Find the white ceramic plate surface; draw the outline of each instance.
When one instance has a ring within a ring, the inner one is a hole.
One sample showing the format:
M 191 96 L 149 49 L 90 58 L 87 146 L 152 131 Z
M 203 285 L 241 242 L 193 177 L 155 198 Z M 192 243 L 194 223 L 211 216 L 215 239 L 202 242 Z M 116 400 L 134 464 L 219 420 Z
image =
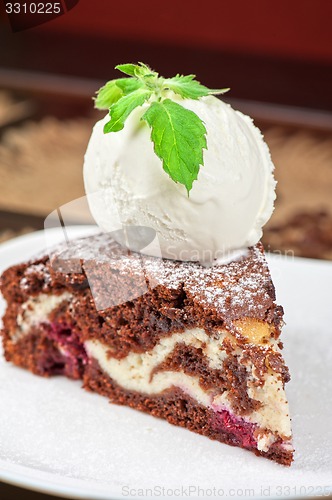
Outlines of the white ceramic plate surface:
M 109 404 L 105 398 L 82 390 L 79 383 L 60 377 L 44 379 L 6 363 L 0 353 L 0 479 L 17 485 L 50 493 L 78 498 L 100 499 L 151 498 L 192 498 L 235 497 L 260 499 L 328 496 L 332 493 L 332 264 L 327 262 L 288 258 L 271 254 L 268 259 L 277 291 L 277 301 L 284 306 L 286 324 L 283 335 L 285 347 L 284 354 L 292 375 L 287 391 L 292 416 L 296 452 L 294 464 L 289 468 L 273 463 L 243 450 L 226 446 L 131 409 Z M 45 248 L 43 231 L 15 239 L 0 246 L 0 272 L 12 264 L 25 260 Z M 61 230 L 53 229 L 51 235 L 54 242 L 64 239 Z M 81 235 L 85 228 L 71 228 L 71 235 Z M 1 298 L 1 314 L 6 306 Z

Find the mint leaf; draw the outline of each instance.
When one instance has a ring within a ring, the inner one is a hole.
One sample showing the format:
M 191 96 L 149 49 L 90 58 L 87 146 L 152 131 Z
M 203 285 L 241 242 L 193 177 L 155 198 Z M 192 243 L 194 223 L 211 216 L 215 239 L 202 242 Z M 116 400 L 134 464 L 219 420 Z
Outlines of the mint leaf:
M 109 113 L 111 118 L 109 122 L 106 123 L 104 127 L 104 133 L 115 132 L 122 130 L 124 126 L 124 122 L 130 114 L 136 107 L 140 106 L 151 96 L 152 92 L 145 89 L 140 88 L 127 95 L 120 98 L 115 104 L 111 105 Z
M 132 92 L 140 88 L 144 87 L 144 83 L 141 81 L 134 78 L 123 78 L 115 80 L 115 82 L 116 86 L 122 91 L 123 95 L 127 95 Z
M 141 119 L 146 121 L 151 129 L 151 138 L 154 144 L 154 150 L 158 157 L 162 160 L 164 169 L 174 181 L 182 184 L 186 187 L 188 194 L 192 187 L 193 181 L 197 179 L 199 168 L 203 163 L 203 148 L 207 148 L 206 139 L 206 130 L 202 121 L 195 113 L 168 99 L 158 102 L 153 102 L 144 114 Z
M 153 72 L 148 66 L 141 62 L 137 64 L 124 64 L 118 65 L 114 68 L 130 76 L 135 77 L 143 77 L 146 75 L 153 75 L 151 74 L 157 75 L 157 73 Z
M 184 98 L 198 99 L 201 97 L 206 96 L 212 94 L 222 94 L 228 91 L 228 88 L 222 89 L 210 89 L 200 83 L 199 81 L 195 80 L 196 76 L 194 75 L 188 75 L 184 76 L 179 74 L 174 77 L 169 79 L 164 79 L 164 87 L 170 90 Z
M 120 78 L 122 79 L 113 80 L 108 82 L 97 92 L 97 96 L 95 99 L 95 107 L 98 109 L 108 109 L 115 103 L 124 95 L 126 95 L 144 86 L 144 83 L 136 79 L 130 78 Z
M 115 66 L 115 70 L 116 69 L 128 75 L 132 76 L 136 76 L 135 70 L 136 71 L 138 67 L 138 65 L 132 64 L 122 64 Z
M 96 108 L 101 110 L 104 109 L 109 109 L 111 105 L 115 103 L 122 97 L 123 93 L 121 89 L 116 85 L 116 80 L 113 80 L 106 83 L 105 86 L 101 87 L 97 93 L 97 97 L 95 98 L 95 102 L 94 104 Z

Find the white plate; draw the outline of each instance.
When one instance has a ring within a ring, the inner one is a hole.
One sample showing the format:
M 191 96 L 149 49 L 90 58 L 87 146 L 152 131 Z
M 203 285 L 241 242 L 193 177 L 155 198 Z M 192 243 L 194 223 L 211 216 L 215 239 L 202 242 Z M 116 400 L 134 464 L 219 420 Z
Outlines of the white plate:
M 215 442 L 131 409 L 109 404 L 104 397 L 81 390 L 79 382 L 70 381 L 62 377 L 43 379 L 6 363 L 0 355 L 0 478 L 4 481 L 50 493 L 78 498 L 109 499 L 113 498 L 152 497 L 166 498 L 179 497 L 200 498 L 218 496 L 261 498 L 285 498 L 332 495 L 332 263 L 299 259 L 293 259 L 272 255 L 269 260 L 278 295 L 278 301 L 284 305 L 287 324 L 284 329 L 285 357 L 293 376 L 287 388 L 291 410 L 296 451 L 295 460 L 291 468 L 284 467 L 240 449 L 234 448 Z M 43 233 L 39 232 L 18 238 L 0 246 L 0 260 L 1 270 L 38 252 L 44 247 Z M 58 229 L 52 232 L 54 240 L 64 237 Z M 81 232 L 80 228 L 72 230 L 74 234 Z M 1 302 L 1 313 L 5 305 Z

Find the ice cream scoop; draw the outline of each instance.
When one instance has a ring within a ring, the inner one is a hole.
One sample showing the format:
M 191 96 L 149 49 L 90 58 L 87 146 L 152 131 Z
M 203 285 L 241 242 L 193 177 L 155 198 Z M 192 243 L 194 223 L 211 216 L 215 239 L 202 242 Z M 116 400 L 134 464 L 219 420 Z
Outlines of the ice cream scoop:
M 198 115 L 206 126 L 207 149 L 203 153 L 204 162 L 189 194 L 184 186 L 173 181 L 162 167 L 162 162 L 155 153 L 148 125 L 140 119 L 149 104 L 138 107 L 128 117 L 122 130 L 115 133 L 103 134 L 103 128 L 109 116 L 96 123 L 86 152 L 84 166 L 84 182 L 92 214 L 99 226 L 105 231 L 114 231 L 124 226 L 137 226 L 150 228 L 156 232 L 161 255 L 165 258 L 177 259 L 183 261 L 198 260 L 202 262 L 211 262 L 253 245 L 258 242 L 262 234 L 262 228 L 273 212 L 276 183 L 273 176 L 274 168 L 268 148 L 260 132 L 251 119 L 214 96 L 203 97 L 197 100 L 183 99 L 174 95 L 172 99 Z

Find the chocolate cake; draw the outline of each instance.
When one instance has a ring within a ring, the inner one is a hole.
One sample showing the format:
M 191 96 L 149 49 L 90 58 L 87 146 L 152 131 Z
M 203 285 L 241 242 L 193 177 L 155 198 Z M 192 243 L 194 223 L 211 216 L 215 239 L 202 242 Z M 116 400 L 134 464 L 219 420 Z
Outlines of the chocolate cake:
M 56 248 L 48 255 L 11 267 L 1 277 L 1 290 L 8 304 L 3 320 L 2 335 L 6 359 L 39 375 L 48 376 L 61 374 L 76 379 L 82 379 L 84 388 L 107 396 L 111 402 L 132 407 L 221 442 L 241 447 L 285 465 L 291 465 L 293 455 L 290 421 L 284 387 L 290 377 L 281 354 L 282 345 L 279 339 L 282 325 L 283 309 L 275 303 L 275 293 L 261 243 L 250 248 L 238 260 L 206 267 L 194 262 L 180 262 L 142 255 L 122 248 L 106 233 L 76 240 Z

